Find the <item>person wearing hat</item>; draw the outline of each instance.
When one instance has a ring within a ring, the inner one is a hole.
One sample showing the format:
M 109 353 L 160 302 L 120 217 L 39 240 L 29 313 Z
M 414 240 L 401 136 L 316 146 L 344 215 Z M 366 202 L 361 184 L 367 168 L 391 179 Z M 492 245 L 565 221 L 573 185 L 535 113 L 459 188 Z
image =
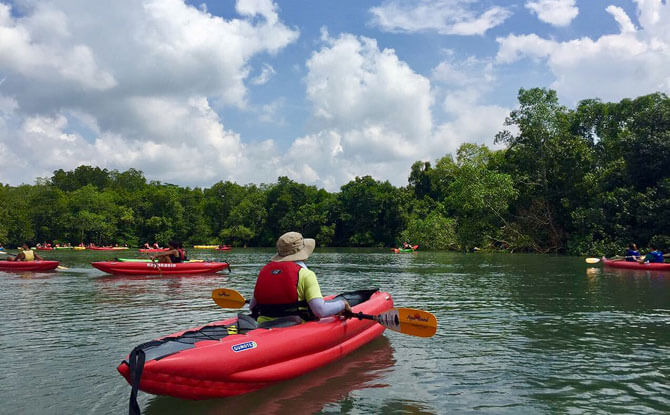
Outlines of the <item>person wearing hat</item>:
M 259 323 L 285 316 L 298 316 L 304 320 L 312 320 L 334 315 L 347 311 L 351 312 L 351 308 L 346 300 L 340 300 L 329 302 L 324 301 L 315 273 L 307 268 L 304 262 L 312 253 L 315 247 L 315 239 L 305 238 L 298 232 L 286 232 L 276 242 L 277 252 L 259 273 L 256 283 L 253 296 L 250 302 L 250 310 Z

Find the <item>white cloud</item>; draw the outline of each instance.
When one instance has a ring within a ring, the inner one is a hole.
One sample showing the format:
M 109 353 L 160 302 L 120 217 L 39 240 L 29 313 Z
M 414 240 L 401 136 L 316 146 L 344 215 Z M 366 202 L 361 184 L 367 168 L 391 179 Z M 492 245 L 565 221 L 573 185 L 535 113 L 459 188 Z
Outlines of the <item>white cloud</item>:
M 297 140 L 289 150 L 289 160 L 296 154 L 302 154 L 302 158 L 296 157 L 289 168 L 304 180 L 317 180 L 323 183 L 341 183 L 358 175 L 377 174 L 379 179 L 390 179 L 397 183 L 405 182 L 410 162 L 423 155 L 422 145 L 430 141 L 432 130 L 432 119 L 431 110 L 432 100 L 429 80 L 415 72 L 390 49 L 379 50 L 376 40 L 345 34 L 333 39 L 324 32 L 323 36 L 324 46 L 310 57 L 307 63 L 307 98 L 312 104 L 314 133 Z M 395 163 L 403 168 L 395 171 L 390 167 Z
M 452 35 L 483 35 L 486 31 L 503 23 L 512 13 L 504 7 L 494 6 L 484 10 L 474 10 L 475 1 L 469 0 L 387 0 L 380 6 L 369 9 L 373 16 L 372 23 L 386 31 L 400 32 L 435 31 L 441 34 Z
M 267 83 L 272 77 L 276 72 L 272 66 L 268 64 L 264 64 L 261 72 L 256 77 L 251 80 L 251 83 L 255 85 L 262 85 Z
M 437 94 L 443 97 L 441 107 L 448 119 L 436 127 L 430 152 L 439 156 L 449 153 L 454 154 L 460 145 L 465 142 L 484 144 L 492 148 L 496 147 L 493 142 L 496 133 L 502 128 L 505 117 L 510 113 L 510 108 L 482 103 L 487 95 L 493 90 L 497 81 L 493 64 L 490 59 L 481 59 L 471 56 L 463 60 L 459 61 L 450 55 L 447 60 L 443 61 L 433 69 L 432 76 L 436 83 Z
M 222 179 L 239 180 L 265 180 L 276 175 L 268 168 L 257 168 L 251 158 L 261 155 L 271 164 L 273 143 L 267 141 L 249 146 L 244 144 L 238 134 L 223 127 L 226 105 L 246 108 L 251 58 L 264 53 L 275 54 L 298 38 L 298 31 L 284 25 L 278 17 L 276 5 L 269 0 L 239 0 L 235 8 L 242 17 L 226 19 L 209 14 L 206 8 L 194 8 L 179 0 L 121 0 L 111 3 L 85 2 L 43 2 L 27 0 L 22 3 L 21 16 L 12 14 L 10 6 L 0 3 L 0 73 L 3 79 L 0 94 L 0 182 L 19 183 L 35 176 L 49 177 L 56 168 L 71 169 L 82 163 L 120 169 L 134 167 L 143 170 L 149 178 L 187 185 L 200 185 Z M 221 115 L 214 111 L 209 101 L 216 101 Z M 260 70 L 270 76 L 270 65 Z
M 578 15 L 579 11 L 575 4 L 577 0 L 538 0 L 534 1 L 528 1 L 525 6 L 527 8 L 535 13 L 541 21 L 557 26 L 566 26 L 570 24 L 574 18 Z
M 622 33 L 633 32 L 637 31 L 630 18 L 622 8 L 611 5 L 605 9 L 613 16 L 617 22 L 619 26 Z
M 655 0 L 636 0 L 638 8 L 638 20 L 641 27 L 637 30 L 622 8 L 611 6 L 606 9 L 614 18 L 620 26 L 620 33 L 602 36 L 594 40 L 587 37 L 561 42 L 542 38 L 534 34 L 518 36 L 512 35 L 498 39 L 499 49 L 496 59 L 499 63 L 512 63 L 528 56 L 545 62 L 556 78 L 550 88 L 556 89 L 560 95 L 572 102 L 587 98 L 598 97 L 604 100 L 619 100 L 626 97 L 633 97 L 658 91 L 670 93 L 670 75 L 665 68 L 670 67 L 670 4 Z
M 0 3 L 0 70 L 6 73 L 17 73 L 40 83 L 65 85 L 94 90 L 104 90 L 114 87 L 117 83 L 112 74 L 100 68 L 93 53 L 89 47 L 71 39 L 65 23 L 66 18 L 63 13 L 38 6 L 32 15 L 23 19 L 12 19 L 9 5 Z M 32 26 L 37 26 L 39 30 L 30 31 Z

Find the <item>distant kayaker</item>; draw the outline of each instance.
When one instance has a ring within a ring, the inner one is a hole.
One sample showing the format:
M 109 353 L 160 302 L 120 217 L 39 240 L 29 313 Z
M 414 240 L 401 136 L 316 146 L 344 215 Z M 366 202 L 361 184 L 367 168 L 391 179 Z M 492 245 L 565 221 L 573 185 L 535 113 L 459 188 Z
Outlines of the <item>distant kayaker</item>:
M 339 314 L 346 310 L 351 313 L 351 308 L 347 300 L 340 300 L 328 302 L 324 301 L 315 273 L 307 268 L 304 262 L 312 253 L 315 247 L 315 239 L 305 238 L 298 232 L 289 232 L 282 235 L 276 242 L 277 252 L 265 266 L 259 272 L 250 306 L 253 315 L 261 323 L 278 317 L 295 316 L 305 320 L 313 320 Z
M 654 246 L 650 244 L 650 252 L 646 254 L 647 255 L 643 258 L 638 260 L 637 262 L 640 263 L 663 263 L 664 261 L 663 253 Z
M 410 243 L 408 242 L 410 241 L 404 241 L 402 245 L 402 249 L 411 249 L 412 247 Z
M 631 262 L 635 262 L 639 260 L 641 255 L 640 254 L 637 246 L 635 243 L 631 243 L 625 252 L 625 261 Z
M 186 252 L 183 248 L 182 242 L 177 241 L 173 240 L 168 243 L 168 250 L 161 253 L 151 258 L 157 260 L 162 263 L 179 263 L 187 261 L 187 256 Z
M 38 254 L 32 251 L 28 242 L 24 242 L 17 255 L 12 257 L 9 257 L 8 260 L 13 261 L 25 261 L 44 260 Z

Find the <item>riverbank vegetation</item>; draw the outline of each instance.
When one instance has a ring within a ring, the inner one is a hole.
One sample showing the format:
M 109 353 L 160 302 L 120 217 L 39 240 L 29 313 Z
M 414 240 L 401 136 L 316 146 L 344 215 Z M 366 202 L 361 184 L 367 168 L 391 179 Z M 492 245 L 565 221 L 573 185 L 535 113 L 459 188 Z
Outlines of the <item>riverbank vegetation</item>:
M 272 246 L 277 236 L 288 230 L 297 230 L 324 246 L 395 246 L 404 239 L 428 249 L 470 250 L 477 247 L 496 250 L 580 254 L 618 253 L 630 242 L 670 249 L 670 98 L 658 93 L 608 104 L 595 99 L 583 100 L 573 110 L 560 105 L 555 91 L 536 88 L 518 92 L 519 107 L 510 113 L 503 129 L 494 139 L 506 148 L 495 151 L 481 145 L 463 144 L 455 154 L 448 154 L 434 162 L 416 161 L 408 174 L 408 185 L 400 188 L 368 176 L 355 178 L 335 193 L 279 177 L 276 183 L 243 185 L 221 181 L 208 188 L 190 188 L 146 180 L 141 170 L 113 171 L 85 165 L 70 171 L 57 170 L 50 178 L 39 179 L 35 185 L 0 185 L 0 243 L 13 246 L 25 241 L 117 243 L 133 246 L 155 241 L 164 244 L 172 238 L 192 243 L 231 243 L 237 246 Z

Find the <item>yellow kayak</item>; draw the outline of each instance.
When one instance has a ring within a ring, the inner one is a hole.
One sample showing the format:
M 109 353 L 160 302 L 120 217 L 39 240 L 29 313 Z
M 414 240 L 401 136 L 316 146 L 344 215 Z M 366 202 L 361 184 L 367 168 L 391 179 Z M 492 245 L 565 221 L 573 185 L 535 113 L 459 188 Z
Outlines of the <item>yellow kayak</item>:
M 80 246 L 76 246 L 72 248 L 75 250 L 84 250 L 87 248 Z
M 214 249 L 218 248 L 218 245 L 194 245 L 193 248 L 196 249 Z

